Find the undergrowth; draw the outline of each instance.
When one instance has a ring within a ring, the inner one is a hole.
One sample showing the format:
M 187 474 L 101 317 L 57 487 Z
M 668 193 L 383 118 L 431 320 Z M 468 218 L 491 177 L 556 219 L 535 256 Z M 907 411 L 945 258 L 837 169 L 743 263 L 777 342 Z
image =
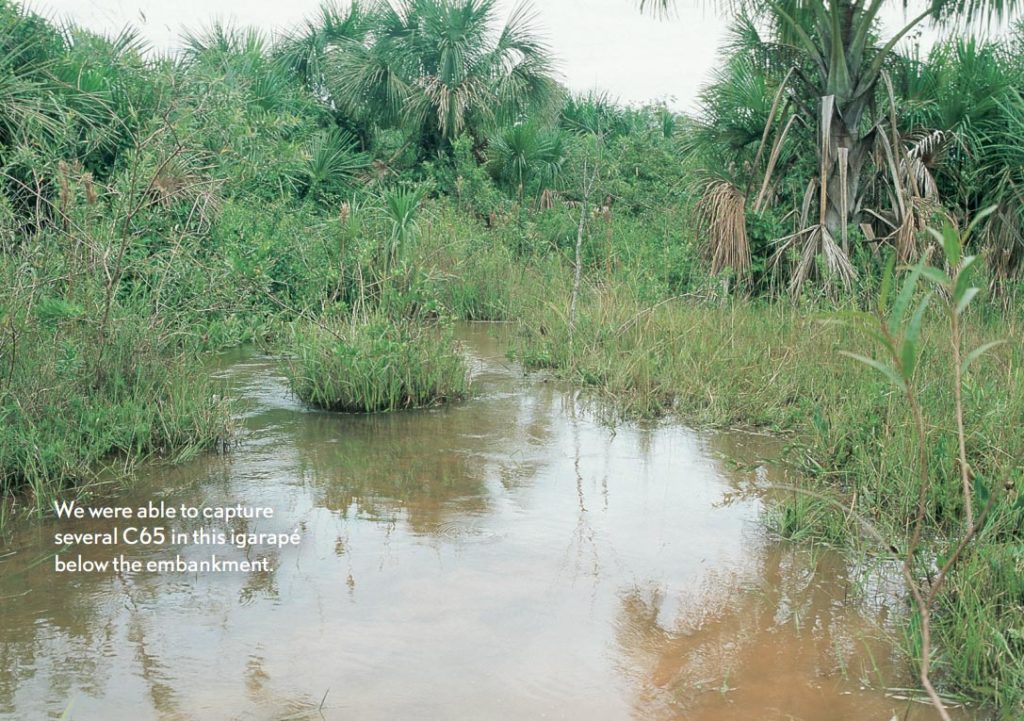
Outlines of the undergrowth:
M 528 367 L 547 367 L 589 388 L 619 417 L 670 417 L 701 427 L 752 427 L 782 434 L 788 439 L 786 459 L 800 470 L 809 488 L 839 503 L 825 502 L 812 495 L 782 494 L 766 519 L 782 536 L 846 546 L 860 537 L 859 515 L 893 538 L 903 538 L 916 517 L 919 485 L 913 420 L 903 397 L 883 376 L 840 352 L 863 347 L 868 339 L 837 319 L 842 313 L 738 300 L 718 305 L 675 299 L 652 304 L 639 299 L 627 279 L 592 282 L 582 295 L 575 331 L 570 343 L 567 289 L 555 285 L 537 293 L 520 318 L 514 352 Z M 979 308 L 968 316 L 964 342 L 970 348 L 1000 338 L 1012 339 L 972 364 L 963 384 L 969 466 L 979 482 L 1010 489 L 1004 504 L 995 510 L 983 536 L 966 551 L 936 603 L 936 674 L 949 688 L 995 704 L 1012 718 L 1024 709 L 1024 560 L 1019 539 L 1024 531 L 1024 505 L 1016 500 L 1024 482 L 1024 433 L 1024 350 L 1019 343 L 1020 319 Z M 928 488 L 925 504 L 932 551 L 942 553 L 943 539 L 960 533 L 964 509 L 956 464 L 957 442 L 948 354 L 938 350 L 944 334 L 941 320 L 931 318 L 921 330 L 923 353 L 914 376 L 927 424 L 927 460 L 937 481 Z M 912 627 L 907 643 L 919 645 Z

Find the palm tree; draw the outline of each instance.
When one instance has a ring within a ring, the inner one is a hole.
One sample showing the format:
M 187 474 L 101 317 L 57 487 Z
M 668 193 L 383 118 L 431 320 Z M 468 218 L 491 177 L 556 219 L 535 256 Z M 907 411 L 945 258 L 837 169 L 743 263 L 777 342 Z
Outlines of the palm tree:
M 366 37 L 343 39 L 328 49 L 324 81 L 334 102 L 354 116 L 375 118 L 380 124 L 403 126 L 427 153 L 450 146 L 453 139 L 466 132 L 482 143 L 489 128 L 515 120 L 546 105 L 556 94 L 547 47 L 532 30 L 533 15 L 528 5 L 518 4 L 502 27 L 496 30 L 497 0 L 403 0 L 373 7 Z
M 565 149 L 562 133 L 555 129 L 542 128 L 535 122 L 523 122 L 500 130 L 491 140 L 488 147 L 488 163 L 493 174 L 516 192 L 519 202 L 522 203 L 525 189 L 532 184 L 538 185 L 537 191 L 538 195 L 556 181 L 560 174 L 565 157 Z
M 344 6 L 328 0 L 321 5 L 317 15 L 306 20 L 300 28 L 287 34 L 275 50 L 276 57 L 281 64 L 296 73 L 318 98 L 323 99 L 327 97 L 325 60 L 331 49 L 343 42 L 362 42 L 366 37 L 372 17 L 365 3 L 355 0 Z
M 906 235 L 914 218 L 908 196 L 913 190 L 900 182 L 900 167 L 906 165 L 906 151 L 897 132 L 896 104 L 887 68 L 894 61 L 897 44 L 929 18 L 939 23 L 1003 18 L 1019 9 L 1017 0 L 935 0 L 886 39 L 877 35 L 879 15 L 889 0 L 738 0 L 739 15 L 749 17 L 750 29 L 765 28 L 767 39 L 756 38 L 757 50 L 771 52 L 774 62 L 788 65 L 776 109 L 770 114 L 762 141 L 781 129 L 789 111 L 816 130 L 816 168 L 807 187 L 800 229 L 784 241 L 783 249 L 795 249 L 801 257 L 791 287 L 796 290 L 813 269 L 815 258 L 822 256 L 847 288 L 856 275 L 849 258 L 847 227 L 869 217 L 870 205 L 868 175 L 889 174 L 888 196 L 892 196 L 898 233 Z M 672 0 L 641 0 L 641 5 L 664 12 L 673 4 Z M 769 153 L 758 152 L 759 160 L 766 161 Z
M 0 2 L 0 188 L 22 209 L 30 211 L 36 222 L 41 221 L 42 200 L 56 191 L 59 162 L 74 157 L 79 171 L 104 180 L 113 170 L 119 147 L 123 146 L 137 117 L 133 108 L 147 77 L 140 55 L 142 47 L 134 33 L 127 30 L 110 40 L 72 26 L 54 28 L 37 14 Z
M 964 217 L 974 215 L 995 203 L 997 210 L 983 221 L 979 236 L 995 281 L 1010 279 L 1024 265 L 1024 100 L 1019 91 L 1024 74 L 1020 51 L 1024 27 L 1018 26 L 1006 41 L 984 43 L 972 38 L 954 38 L 935 45 L 924 62 L 909 63 L 897 80 L 903 100 L 900 114 L 913 131 L 910 148 L 920 185 L 930 185 L 948 206 L 951 202 Z

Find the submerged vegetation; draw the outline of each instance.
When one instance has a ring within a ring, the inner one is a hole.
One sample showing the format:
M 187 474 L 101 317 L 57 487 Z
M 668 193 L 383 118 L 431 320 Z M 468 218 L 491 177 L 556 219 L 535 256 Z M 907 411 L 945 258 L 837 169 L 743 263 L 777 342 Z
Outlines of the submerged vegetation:
M 1024 410 L 1020 300 L 1024 234 L 1021 171 L 1024 148 L 1024 28 L 1015 27 L 1002 40 L 949 39 L 922 56 L 905 38 L 926 16 L 885 37 L 875 21 L 885 2 L 744 3 L 720 66 L 690 117 L 661 104 L 627 108 L 600 94 L 570 94 L 552 77 L 552 51 L 536 32 L 526 5 L 503 20 L 493 0 L 333 4 L 283 37 L 221 24 L 191 32 L 175 57 L 157 57 L 129 30 L 112 39 L 54 23 L 0 0 L 0 521 L 22 508 L 41 511 L 58 492 L 86 484 L 100 468 L 215 446 L 227 437 L 229 412 L 201 365 L 203 353 L 244 343 L 259 343 L 285 356 L 296 395 L 317 407 L 348 411 L 399 410 L 463 397 L 467 370 L 450 328 L 456 319 L 514 321 L 515 352 L 527 367 L 546 367 L 592 389 L 620 417 L 673 417 L 698 425 L 757 427 L 787 435 L 788 461 L 802 469 L 806 489 L 784 495 L 767 519 L 783 537 L 862 547 L 905 564 L 912 597 L 907 647 L 926 672 L 922 683 L 990 705 L 1006 719 L 1024 715 L 1024 505 L 1021 500 Z M 944 22 L 990 11 L 987 3 L 937 3 L 928 11 Z

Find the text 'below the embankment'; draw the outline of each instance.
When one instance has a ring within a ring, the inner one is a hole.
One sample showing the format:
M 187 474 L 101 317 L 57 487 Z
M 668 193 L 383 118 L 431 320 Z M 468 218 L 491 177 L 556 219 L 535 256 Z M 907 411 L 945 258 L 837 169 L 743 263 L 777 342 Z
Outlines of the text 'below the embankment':
M 54 556 L 53 570 L 58 573 L 177 573 L 200 574 L 269 572 L 276 553 L 287 547 L 298 546 L 302 539 L 298 530 L 283 532 L 261 532 L 254 530 L 264 522 L 273 522 L 273 508 L 241 505 L 211 506 L 174 505 L 163 502 L 131 506 L 86 506 L 72 500 L 53 503 L 57 517 L 71 526 L 53 533 L 53 544 L 60 549 Z M 96 524 L 104 524 L 99 530 L 80 530 L 78 526 Z

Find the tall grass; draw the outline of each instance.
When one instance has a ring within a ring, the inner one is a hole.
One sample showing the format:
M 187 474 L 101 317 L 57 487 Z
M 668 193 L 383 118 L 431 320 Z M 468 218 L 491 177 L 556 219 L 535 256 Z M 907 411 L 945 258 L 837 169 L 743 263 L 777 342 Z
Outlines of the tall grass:
M 493 230 L 488 230 L 466 213 L 457 210 L 442 199 L 432 204 L 423 225 L 414 262 L 423 274 L 422 290 L 447 313 L 462 320 L 504 321 L 520 317 L 524 304 L 529 302 L 533 295 L 558 282 L 564 269 L 562 258 L 555 253 L 528 255 L 518 245 L 524 242 L 531 244 L 540 242 L 529 236 L 539 235 L 536 229 L 513 224 Z
M 359 412 L 391 411 L 435 405 L 464 397 L 468 389 L 467 364 L 450 328 L 441 324 L 394 318 L 380 313 L 367 318 L 356 317 L 329 324 L 311 324 L 296 329 L 293 338 L 294 357 L 289 370 L 292 388 L 298 397 L 312 405 L 332 411 Z
M 206 371 L 193 353 L 171 351 L 154 342 L 154 331 L 139 318 L 117 315 L 102 359 L 97 363 L 95 337 L 87 316 L 41 322 L 37 311 L 32 318 L 9 319 L 18 348 L 2 348 L 4 371 L 0 383 L 0 496 L 19 500 L 15 505 L 40 510 L 50 507 L 53 498 L 70 486 L 86 484 L 108 460 L 116 459 L 118 466 L 130 466 L 144 457 L 158 456 L 180 458 L 223 441 L 230 431 L 229 409 L 212 384 L 196 382 Z M 53 310 L 59 305 L 53 301 L 47 303 Z

